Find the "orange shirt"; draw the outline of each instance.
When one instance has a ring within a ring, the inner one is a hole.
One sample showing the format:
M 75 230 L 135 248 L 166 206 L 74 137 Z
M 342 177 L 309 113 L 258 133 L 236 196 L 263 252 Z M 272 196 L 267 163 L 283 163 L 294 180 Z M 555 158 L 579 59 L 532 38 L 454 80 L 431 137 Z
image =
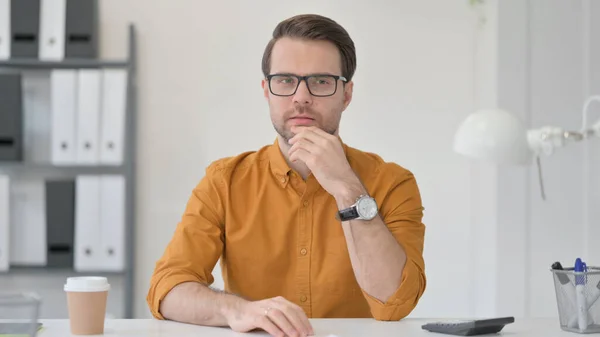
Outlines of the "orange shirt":
M 399 320 L 411 312 L 424 292 L 426 281 L 424 270 L 423 250 L 425 226 L 422 222 L 423 209 L 417 184 L 411 172 L 393 163 L 386 163 L 378 156 L 343 145 L 349 163 L 378 204 L 381 217 L 407 254 L 407 261 L 403 271 L 402 280 L 396 292 L 384 303 L 368 294 L 359 287 L 353 272 L 341 223 L 334 217 L 338 209 L 334 198 L 323 189 L 312 175 L 305 181 L 288 166 L 276 142 L 258 150 L 215 161 L 206 170 L 206 175 L 194 189 L 182 218 L 162 257 L 157 262 L 146 300 L 155 318 L 164 319 L 159 312 L 160 302 L 173 287 L 182 282 L 194 281 L 209 285 L 213 282 L 212 270 L 220 257 L 225 290 L 251 300 L 281 296 L 303 308 L 309 318 L 345 318 L 372 317 L 378 320 Z

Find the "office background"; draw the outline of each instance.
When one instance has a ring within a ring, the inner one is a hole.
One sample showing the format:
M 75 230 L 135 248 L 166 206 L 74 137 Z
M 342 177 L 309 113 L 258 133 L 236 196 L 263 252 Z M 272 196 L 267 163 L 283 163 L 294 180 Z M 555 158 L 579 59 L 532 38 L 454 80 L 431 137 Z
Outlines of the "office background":
M 598 266 L 600 247 L 592 241 L 600 234 L 600 208 L 600 145 L 597 140 L 567 148 L 542 161 L 547 200 L 541 200 L 536 167 L 512 168 L 471 161 L 452 152 L 451 144 L 457 127 L 468 114 L 481 107 L 504 107 L 519 115 L 528 126 L 559 125 L 577 130 L 581 127 L 581 107 L 586 97 L 600 90 L 600 3 L 589 0 L 470 1 L 466 0 L 328 1 L 281 2 L 268 0 L 194 1 L 100 0 L 99 30 L 100 54 L 103 58 L 121 58 L 126 55 L 127 23 L 134 23 L 138 33 L 138 87 L 135 267 L 135 317 L 150 317 L 145 301 L 149 278 L 183 211 L 187 199 L 210 161 L 271 143 L 275 137 L 260 86 L 262 53 L 273 29 L 280 20 L 296 14 L 311 12 L 332 17 L 349 31 L 357 47 L 358 66 L 355 81 L 354 100 L 342 118 L 341 137 L 349 145 L 374 152 L 413 171 L 421 188 L 425 209 L 427 290 L 412 317 L 510 316 L 557 316 L 550 264 L 558 259 L 567 265 L 578 256 Z M 223 287 L 218 265 L 214 273 L 217 286 Z

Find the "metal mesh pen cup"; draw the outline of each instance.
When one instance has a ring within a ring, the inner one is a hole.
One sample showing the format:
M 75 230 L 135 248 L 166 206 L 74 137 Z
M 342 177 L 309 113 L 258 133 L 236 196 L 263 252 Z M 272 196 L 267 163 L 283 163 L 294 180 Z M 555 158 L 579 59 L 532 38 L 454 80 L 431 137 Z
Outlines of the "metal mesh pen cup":
M 38 322 L 41 300 L 35 293 L 0 293 L 0 335 L 13 335 L 28 336 L 32 337 L 36 336 L 39 326 Z
M 561 329 L 572 332 L 581 333 L 600 333 L 600 268 L 587 266 L 587 272 L 576 272 L 571 268 L 565 268 L 561 270 L 551 269 L 553 275 L 559 316 Z

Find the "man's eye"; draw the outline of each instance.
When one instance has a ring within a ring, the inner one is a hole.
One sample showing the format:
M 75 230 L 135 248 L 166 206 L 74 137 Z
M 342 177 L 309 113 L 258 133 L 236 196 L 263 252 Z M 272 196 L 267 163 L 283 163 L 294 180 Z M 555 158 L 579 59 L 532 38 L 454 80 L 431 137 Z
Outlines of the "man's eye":
M 314 78 L 314 83 L 316 83 L 318 85 L 328 85 L 332 82 L 331 81 L 329 78 L 323 77 L 319 77 L 321 78 Z

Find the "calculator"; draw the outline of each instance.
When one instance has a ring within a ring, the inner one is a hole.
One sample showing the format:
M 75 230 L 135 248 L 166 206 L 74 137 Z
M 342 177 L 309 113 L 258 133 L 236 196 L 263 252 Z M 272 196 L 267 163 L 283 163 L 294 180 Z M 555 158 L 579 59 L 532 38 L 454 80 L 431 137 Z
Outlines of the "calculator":
M 500 317 L 498 318 L 481 319 L 460 321 L 438 322 L 433 322 L 422 325 L 422 329 L 434 332 L 448 334 L 452 335 L 469 336 L 487 334 L 500 332 L 506 324 L 514 323 L 514 317 Z

